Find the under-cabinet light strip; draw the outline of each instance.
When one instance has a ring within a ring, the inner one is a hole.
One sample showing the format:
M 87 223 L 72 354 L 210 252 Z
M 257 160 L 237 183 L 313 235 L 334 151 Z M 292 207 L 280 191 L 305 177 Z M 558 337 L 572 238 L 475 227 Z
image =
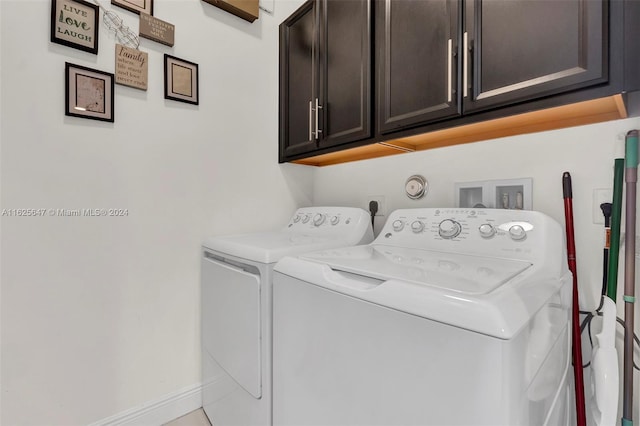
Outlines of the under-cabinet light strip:
M 399 146 L 384 142 L 379 142 L 378 144 L 383 146 L 395 149 L 400 151 L 409 152 L 413 152 L 416 150 L 415 149 L 404 147 Z

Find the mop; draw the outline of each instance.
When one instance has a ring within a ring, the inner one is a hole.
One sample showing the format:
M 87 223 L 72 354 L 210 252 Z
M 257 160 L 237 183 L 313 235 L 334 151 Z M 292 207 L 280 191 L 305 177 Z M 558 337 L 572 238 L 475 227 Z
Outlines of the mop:
M 611 226 L 610 221 L 612 210 L 612 203 L 602 203 L 600 207 L 604 216 L 605 238 L 603 257 L 603 279 L 600 304 L 594 313 L 588 313 L 581 330 L 587 322 L 589 326 L 595 314 L 602 316 L 602 327 L 600 333 L 596 334 L 593 339 L 595 343 L 592 349 L 590 366 L 591 372 L 591 386 L 590 405 L 594 426 L 612 426 L 616 424 L 618 410 L 619 378 L 618 357 L 615 342 L 617 313 L 615 302 L 607 296 L 607 284 Z
M 602 329 L 600 333 L 594 336 L 595 345 L 592 351 L 591 372 L 592 391 L 591 402 L 591 412 L 595 426 L 611 426 L 615 425 L 618 412 L 619 379 L 618 356 L 615 345 L 616 325 L 616 317 L 617 313 L 615 304 L 608 296 L 602 296 L 601 304 L 602 322 Z
M 626 204 L 625 241 L 624 300 L 625 304 L 624 351 L 623 376 L 623 416 L 621 420 L 622 426 L 629 426 L 633 424 L 632 418 L 633 400 L 633 360 L 634 338 L 635 266 L 636 207 L 636 194 L 638 159 L 638 130 L 633 130 L 627 133 L 625 143 L 625 161 Z
M 583 370 L 580 323 L 579 318 L 578 288 L 575 245 L 573 220 L 572 189 L 571 177 L 569 172 L 563 172 L 563 189 L 566 231 L 568 262 L 568 266 L 573 276 L 572 326 L 572 348 L 574 375 L 575 389 L 576 415 L 576 426 L 586 426 L 585 402 Z

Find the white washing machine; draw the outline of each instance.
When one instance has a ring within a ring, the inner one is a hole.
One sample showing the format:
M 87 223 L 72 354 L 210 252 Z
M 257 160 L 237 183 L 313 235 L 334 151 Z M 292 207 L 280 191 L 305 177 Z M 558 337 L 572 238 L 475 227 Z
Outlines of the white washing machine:
M 509 425 L 567 425 L 569 421 L 569 396 L 571 275 L 567 268 L 563 228 L 552 219 L 540 213 L 528 211 L 447 208 L 398 210 L 392 214 L 373 244 L 357 247 L 331 249 L 283 259 L 275 266 L 273 289 L 273 425 Z
M 225 236 L 207 239 L 203 246 L 201 265 L 203 408 L 212 423 L 217 426 L 234 425 L 271 425 L 271 325 L 272 303 L 271 285 L 274 264 L 283 257 L 309 251 L 371 243 L 373 239 L 369 213 L 361 209 L 336 207 L 311 207 L 298 209 L 285 228 L 274 232 Z

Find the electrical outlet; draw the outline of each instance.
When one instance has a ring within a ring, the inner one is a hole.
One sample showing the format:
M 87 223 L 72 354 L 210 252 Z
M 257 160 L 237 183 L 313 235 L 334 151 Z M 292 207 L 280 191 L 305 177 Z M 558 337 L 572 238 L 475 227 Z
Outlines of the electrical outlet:
M 375 195 L 373 196 L 368 196 L 367 199 L 366 204 L 364 208 L 367 211 L 369 211 L 369 203 L 372 201 L 376 201 L 378 204 L 378 210 L 375 215 L 376 216 L 385 216 L 386 214 L 386 210 L 385 197 L 380 195 Z
M 594 224 L 599 224 L 604 225 L 604 216 L 600 207 L 600 204 L 605 203 L 611 203 L 613 197 L 611 188 L 604 189 L 593 189 L 593 195 L 592 216 Z

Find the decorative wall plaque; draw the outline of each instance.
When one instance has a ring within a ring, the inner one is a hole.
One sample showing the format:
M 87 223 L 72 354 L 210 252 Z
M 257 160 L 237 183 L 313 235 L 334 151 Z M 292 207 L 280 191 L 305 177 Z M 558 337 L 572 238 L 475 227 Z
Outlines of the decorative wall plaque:
M 259 16 L 259 0 L 202 0 L 235 15 L 249 22 L 254 22 Z
M 115 47 L 115 83 L 143 90 L 147 90 L 148 82 L 148 54 L 139 50 L 116 44 Z
M 175 26 L 174 25 L 156 18 L 148 14 L 140 13 L 139 35 L 156 42 L 170 46 L 174 45 Z

